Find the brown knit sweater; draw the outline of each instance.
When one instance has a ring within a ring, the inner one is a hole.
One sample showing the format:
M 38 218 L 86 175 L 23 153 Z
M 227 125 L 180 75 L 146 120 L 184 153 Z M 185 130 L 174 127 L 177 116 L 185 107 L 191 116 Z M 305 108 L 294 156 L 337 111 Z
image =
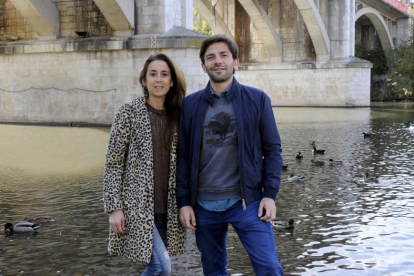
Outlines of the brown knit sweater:
M 164 142 L 164 134 L 168 119 L 166 115 L 166 111 L 157 109 L 153 107 L 147 103 L 147 107 L 149 114 L 151 125 L 153 144 L 154 173 L 154 203 L 155 213 L 163 214 L 167 214 L 167 191 L 168 187 L 169 165 L 169 150 L 165 147 Z

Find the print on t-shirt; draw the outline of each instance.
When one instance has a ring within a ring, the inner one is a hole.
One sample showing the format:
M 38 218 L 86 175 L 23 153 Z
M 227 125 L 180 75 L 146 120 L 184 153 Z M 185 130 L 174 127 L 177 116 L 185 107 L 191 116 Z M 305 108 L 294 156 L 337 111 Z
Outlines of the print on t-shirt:
M 221 111 L 212 117 L 206 126 L 204 126 L 204 134 L 206 138 L 206 144 L 209 148 L 213 147 L 219 147 L 236 146 L 238 143 L 237 126 L 237 122 L 235 116 L 225 112 Z

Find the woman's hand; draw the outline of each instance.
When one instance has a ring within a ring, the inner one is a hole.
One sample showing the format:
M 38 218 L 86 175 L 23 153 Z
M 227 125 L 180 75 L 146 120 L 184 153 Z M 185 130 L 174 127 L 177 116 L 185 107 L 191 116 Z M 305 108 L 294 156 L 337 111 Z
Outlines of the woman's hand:
M 109 222 L 111 227 L 114 232 L 118 234 L 121 234 L 125 233 L 125 219 L 124 215 L 123 210 L 115 210 L 110 213 Z

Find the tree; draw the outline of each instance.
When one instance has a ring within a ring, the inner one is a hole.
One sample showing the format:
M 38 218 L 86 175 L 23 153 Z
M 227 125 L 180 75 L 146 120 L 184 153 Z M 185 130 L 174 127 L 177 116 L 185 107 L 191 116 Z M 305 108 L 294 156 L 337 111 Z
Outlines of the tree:
M 193 30 L 199 32 L 203 34 L 210 35 L 210 36 L 212 35 L 212 31 L 206 20 L 202 18 L 199 12 L 193 6 L 193 21 L 194 23 Z
M 373 65 L 371 77 L 371 98 L 375 100 L 382 100 L 386 101 L 395 100 L 414 100 L 414 25 L 409 39 L 403 42 L 397 47 L 384 53 L 382 49 L 369 50 L 362 44 L 355 46 L 355 56 L 372 62 Z
M 414 100 L 414 33 L 414 27 L 413 25 L 411 36 L 408 40 L 404 41 L 401 45 L 390 51 L 388 60 L 389 72 L 387 77 L 388 85 L 388 89 L 389 89 L 398 95 L 400 99 L 410 100 Z

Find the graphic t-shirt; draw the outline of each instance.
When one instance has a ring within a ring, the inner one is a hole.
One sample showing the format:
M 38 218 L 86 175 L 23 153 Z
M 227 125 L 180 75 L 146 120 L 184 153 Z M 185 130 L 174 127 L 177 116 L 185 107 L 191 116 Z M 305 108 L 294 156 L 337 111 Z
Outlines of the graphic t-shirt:
M 226 98 L 215 99 L 213 106 L 208 107 L 204 121 L 203 130 L 202 147 L 200 157 L 199 170 L 197 186 L 197 200 L 216 200 L 237 198 L 241 198 L 241 192 L 239 175 L 238 152 L 238 141 L 237 120 L 235 115 L 233 103 L 228 102 Z

